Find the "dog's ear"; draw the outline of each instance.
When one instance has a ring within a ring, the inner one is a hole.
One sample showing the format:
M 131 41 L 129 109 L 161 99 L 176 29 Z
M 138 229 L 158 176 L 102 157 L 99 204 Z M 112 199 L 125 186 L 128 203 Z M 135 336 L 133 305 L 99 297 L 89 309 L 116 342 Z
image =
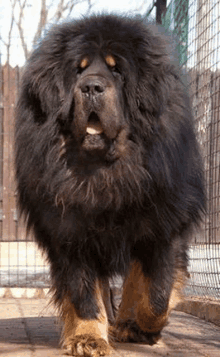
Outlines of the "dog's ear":
M 175 48 L 175 41 L 169 36 L 162 32 L 164 30 L 153 25 L 149 25 L 149 36 L 146 36 L 145 41 L 142 45 L 140 52 L 145 54 L 139 59 L 139 75 L 137 99 L 139 106 L 142 111 L 146 111 L 155 118 L 158 118 L 164 111 L 170 98 L 176 90 L 179 92 L 183 92 L 180 72 L 178 62 L 178 57 Z
M 21 110 L 25 113 L 26 119 L 33 121 L 39 125 L 44 123 L 52 116 L 56 115 L 62 102 L 63 92 L 63 88 L 62 81 L 59 77 L 59 75 L 56 71 L 56 66 L 52 66 L 52 64 L 47 62 L 43 55 L 40 53 L 38 53 L 38 58 L 34 52 L 24 72 L 22 86 L 20 96 L 18 103 L 18 111 Z

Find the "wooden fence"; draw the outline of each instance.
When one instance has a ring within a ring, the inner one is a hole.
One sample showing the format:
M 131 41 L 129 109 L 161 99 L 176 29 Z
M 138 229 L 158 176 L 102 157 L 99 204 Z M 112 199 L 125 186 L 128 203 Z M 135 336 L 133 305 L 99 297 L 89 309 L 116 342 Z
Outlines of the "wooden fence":
M 19 81 L 21 69 L 17 67 L 13 68 L 6 64 L 0 68 L 0 241 L 14 241 L 31 240 L 31 237 L 26 237 L 25 229 L 21 219 L 18 218 L 18 212 L 16 206 L 16 187 L 14 177 L 14 110 L 16 102 L 19 85 Z

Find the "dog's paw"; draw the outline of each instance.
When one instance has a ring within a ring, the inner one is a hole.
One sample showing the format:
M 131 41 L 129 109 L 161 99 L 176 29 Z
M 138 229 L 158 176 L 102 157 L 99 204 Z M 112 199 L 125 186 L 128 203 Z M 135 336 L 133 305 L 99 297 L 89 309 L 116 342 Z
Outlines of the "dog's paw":
M 161 337 L 161 336 L 160 332 L 154 333 L 146 332 L 142 331 L 135 321 L 129 320 L 128 321 L 122 322 L 118 322 L 114 327 L 112 330 L 112 334 L 115 341 L 116 342 L 126 342 L 139 343 L 143 343 L 151 345 L 154 345 Z
M 64 347 L 65 349 L 65 354 L 72 356 L 83 357 L 95 357 L 106 356 L 110 354 L 110 347 L 108 344 L 104 339 L 92 336 L 88 334 L 84 334 L 86 335 L 77 335 L 66 342 Z

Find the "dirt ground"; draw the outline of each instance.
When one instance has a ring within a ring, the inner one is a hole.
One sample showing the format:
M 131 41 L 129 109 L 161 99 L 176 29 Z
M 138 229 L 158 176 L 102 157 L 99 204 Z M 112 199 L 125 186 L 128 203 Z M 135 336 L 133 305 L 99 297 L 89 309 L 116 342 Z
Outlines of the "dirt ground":
M 0 300 L 0 357 L 43 357 L 62 356 L 62 351 L 59 347 L 60 327 L 54 311 L 53 307 L 47 307 L 48 299 L 8 299 L 4 298 Z M 173 311 L 170 317 L 170 322 L 164 330 L 162 334 L 163 338 L 153 347 L 145 345 L 135 344 L 116 344 L 116 350 L 112 352 L 112 357 L 155 357 L 159 356 L 180 357 L 220 357 L 220 328 L 214 325 L 182 312 L 177 311 Z

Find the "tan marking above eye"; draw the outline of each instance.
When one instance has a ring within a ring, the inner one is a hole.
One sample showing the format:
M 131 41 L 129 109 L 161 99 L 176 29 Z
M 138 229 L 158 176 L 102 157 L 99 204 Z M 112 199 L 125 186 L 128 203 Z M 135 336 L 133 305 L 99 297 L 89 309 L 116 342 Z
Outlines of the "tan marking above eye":
M 85 69 L 89 64 L 89 62 L 88 57 L 87 59 L 86 57 L 82 59 L 80 63 L 80 67 L 81 69 Z
M 113 56 L 109 55 L 105 57 L 106 64 L 110 66 L 111 67 L 112 67 L 116 66 L 116 62 Z

